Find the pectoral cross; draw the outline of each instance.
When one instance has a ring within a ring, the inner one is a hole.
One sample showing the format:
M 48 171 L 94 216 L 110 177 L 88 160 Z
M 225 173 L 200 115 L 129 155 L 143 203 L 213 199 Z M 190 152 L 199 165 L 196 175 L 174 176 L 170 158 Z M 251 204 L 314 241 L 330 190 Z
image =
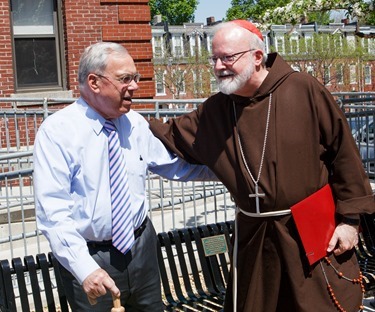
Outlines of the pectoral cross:
M 249 198 L 254 198 L 255 196 L 256 204 L 256 213 L 260 213 L 259 198 L 260 197 L 265 197 L 265 193 L 259 193 L 259 190 L 258 185 L 259 184 L 255 183 L 255 190 L 254 194 L 249 194 Z

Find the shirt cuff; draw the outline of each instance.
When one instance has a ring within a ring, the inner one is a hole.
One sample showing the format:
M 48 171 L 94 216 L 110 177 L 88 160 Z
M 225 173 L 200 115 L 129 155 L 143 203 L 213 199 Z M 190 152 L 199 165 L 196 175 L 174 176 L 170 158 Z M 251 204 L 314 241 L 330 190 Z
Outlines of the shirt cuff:
M 80 285 L 82 285 L 84 280 L 92 273 L 96 270 L 100 268 L 100 267 L 97 263 L 87 251 L 87 255 L 86 255 L 79 259 L 79 262 L 76 263 L 71 266 L 70 271 L 77 280 L 78 281 Z

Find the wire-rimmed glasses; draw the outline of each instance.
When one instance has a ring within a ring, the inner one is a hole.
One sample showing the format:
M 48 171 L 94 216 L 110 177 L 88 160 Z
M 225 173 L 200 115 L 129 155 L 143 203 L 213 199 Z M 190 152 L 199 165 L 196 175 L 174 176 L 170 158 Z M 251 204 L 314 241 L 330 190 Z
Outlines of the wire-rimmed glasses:
M 119 78 L 112 78 L 112 79 L 116 80 L 125 85 L 128 85 L 134 80 L 137 84 L 140 80 L 141 76 L 139 73 L 134 73 L 136 74 L 127 74 Z M 111 79 L 111 78 L 97 73 L 94 74 L 101 78 L 104 78 L 110 81 Z
M 250 49 L 248 50 L 247 50 L 235 53 L 230 55 L 218 56 L 214 56 L 209 57 L 209 63 L 214 66 L 219 58 L 223 64 L 226 65 L 232 65 L 246 53 L 252 51 L 257 50 L 255 49 Z

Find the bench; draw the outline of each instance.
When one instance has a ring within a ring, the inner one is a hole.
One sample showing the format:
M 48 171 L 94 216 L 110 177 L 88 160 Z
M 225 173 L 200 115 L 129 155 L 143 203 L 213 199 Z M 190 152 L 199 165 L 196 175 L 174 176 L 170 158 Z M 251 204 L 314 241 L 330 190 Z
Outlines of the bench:
M 166 311 L 222 311 L 229 272 L 229 255 L 231 251 L 230 236 L 233 232 L 234 222 L 220 223 L 177 230 L 158 234 L 159 244 L 158 253 L 160 274 L 162 283 Z
M 0 260 L 0 312 L 17 312 L 19 304 L 24 312 L 35 311 L 43 311 L 56 312 L 58 307 L 60 312 L 70 312 L 61 279 L 57 261 L 50 252 L 47 257 L 45 254 L 38 254 L 35 258 L 32 256 L 26 256 L 23 261 L 19 258 L 13 258 L 11 267 L 8 260 Z M 44 300 L 42 300 L 42 294 L 44 294 Z M 16 300 L 16 295 L 20 299 Z
M 218 311 L 222 310 L 229 266 L 230 236 L 233 231 L 233 221 L 171 231 L 158 234 L 158 251 L 160 274 L 162 282 L 163 298 L 165 305 L 165 311 Z M 62 283 L 57 261 L 51 253 L 33 256 L 26 256 L 23 261 L 19 258 L 13 258 L 10 264 L 8 260 L 0 260 L 0 312 L 35 311 L 70 312 Z

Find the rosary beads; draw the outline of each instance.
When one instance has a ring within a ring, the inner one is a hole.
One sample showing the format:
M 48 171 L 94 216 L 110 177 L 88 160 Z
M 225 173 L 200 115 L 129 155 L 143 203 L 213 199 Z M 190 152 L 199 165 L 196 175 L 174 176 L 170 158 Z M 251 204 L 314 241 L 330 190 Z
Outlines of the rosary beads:
M 338 276 L 338 277 L 343 279 L 354 284 L 359 284 L 361 288 L 362 294 L 363 292 L 364 294 L 365 290 L 363 283 L 363 276 L 361 270 L 359 273 L 359 277 L 356 279 L 351 279 L 343 275 L 343 273 L 337 270 L 333 265 L 331 261 L 328 257 L 323 258 L 327 264 L 332 267 L 335 272 Z M 324 276 L 326 281 L 328 291 L 333 302 L 340 312 L 346 312 L 346 311 L 340 304 L 335 295 L 331 285 L 330 284 L 323 266 L 322 261 L 320 263 L 322 270 Z M 363 305 L 359 305 L 361 306 L 359 307 L 360 311 L 363 311 L 364 307 Z

